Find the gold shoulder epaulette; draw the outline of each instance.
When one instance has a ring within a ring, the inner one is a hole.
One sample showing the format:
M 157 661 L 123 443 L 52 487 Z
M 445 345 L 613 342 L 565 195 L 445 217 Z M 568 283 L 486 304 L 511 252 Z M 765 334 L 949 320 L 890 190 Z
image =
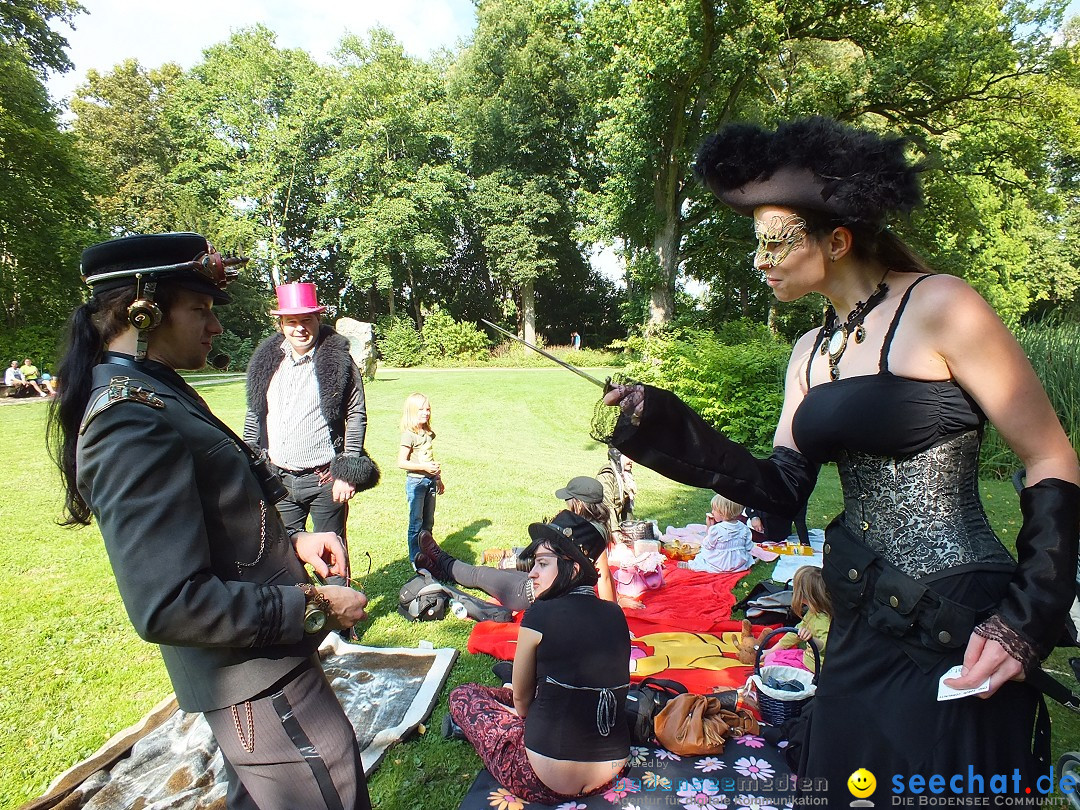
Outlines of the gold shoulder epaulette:
M 107 388 L 100 392 L 92 402 L 85 414 L 79 432 L 81 436 L 95 417 L 107 409 L 122 402 L 137 402 L 158 409 L 164 409 L 165 403 L 147 383 L 140 380 L 136 381 L 129 377 L 116 376 L 112 378 Z

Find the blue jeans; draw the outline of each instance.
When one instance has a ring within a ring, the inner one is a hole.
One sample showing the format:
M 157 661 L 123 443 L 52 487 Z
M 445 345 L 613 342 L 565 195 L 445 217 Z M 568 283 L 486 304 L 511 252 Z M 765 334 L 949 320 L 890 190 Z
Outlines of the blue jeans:
M 409 560 L 412 561 L 420 550 L 417 537 L 420 531 L 426 529 L 430 531 L 433 526 L 436 501 L 436 479 L 425 476 L 407 475 L 405 487 L 409 511 L 409 517 L 407 537 Z

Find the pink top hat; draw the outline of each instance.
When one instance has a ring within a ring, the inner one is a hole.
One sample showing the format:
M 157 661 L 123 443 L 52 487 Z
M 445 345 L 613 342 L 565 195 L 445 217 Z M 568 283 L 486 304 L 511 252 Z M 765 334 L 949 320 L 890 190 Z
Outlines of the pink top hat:
M 297 282 L 277 286 L 276 291 L 279 309 L 271 310 L 270 314 L 275 316 L 313 314 L 326 312 L 326 306 L 320 306 L 317 300 L 316 286 L 312 283 L 303 283 Z

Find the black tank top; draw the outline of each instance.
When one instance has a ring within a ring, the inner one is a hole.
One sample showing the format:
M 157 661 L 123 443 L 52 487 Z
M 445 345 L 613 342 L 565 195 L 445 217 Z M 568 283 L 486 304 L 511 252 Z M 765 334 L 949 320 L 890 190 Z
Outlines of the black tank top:
M 985 417 L 976 403 L 954 380 L 926 381 L 894 375 L 888 369 L 889 350 L 902 314 L 915 287 L 930 276 L 924 275 L 912 283 L 902 298 L 882 344 L 878 374 L 851 377 L 811 386 L 793 417 L 792 430 L 797 449 L 817 464 L 835 461 L 840 453 L 847 451 L 890 457 L 903 457 L 925 450 L 952 436 L 983 427 Z M 806 379 L 809 386 L 810 368 L 823 336 L 815 344 L 807 363 Z

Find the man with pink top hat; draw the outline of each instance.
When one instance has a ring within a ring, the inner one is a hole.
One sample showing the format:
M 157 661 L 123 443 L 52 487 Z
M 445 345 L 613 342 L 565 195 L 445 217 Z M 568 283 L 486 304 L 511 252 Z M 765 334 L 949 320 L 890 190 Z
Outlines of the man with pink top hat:
M 327 307 L 319 305 L 314 283 L 288 283 L 276 288 L 278 307 L 269 313 L 277 318 L 279 332 L 262 342 L 254 353 L 248 366 L 247 386 L 248 408 L 243 439 L 250 445 L 265 450 L 280 474 L 288 495 L 276 505 L 290 534 L 305 530 L 309 514 L 315 531 L 332 531 L 345 541 L 348 503 L 355 493 L 376 485 L 380 472 L 365 452 L 366 413 L 363 380 L 349 352 L 349 342 L 319 318 Z

